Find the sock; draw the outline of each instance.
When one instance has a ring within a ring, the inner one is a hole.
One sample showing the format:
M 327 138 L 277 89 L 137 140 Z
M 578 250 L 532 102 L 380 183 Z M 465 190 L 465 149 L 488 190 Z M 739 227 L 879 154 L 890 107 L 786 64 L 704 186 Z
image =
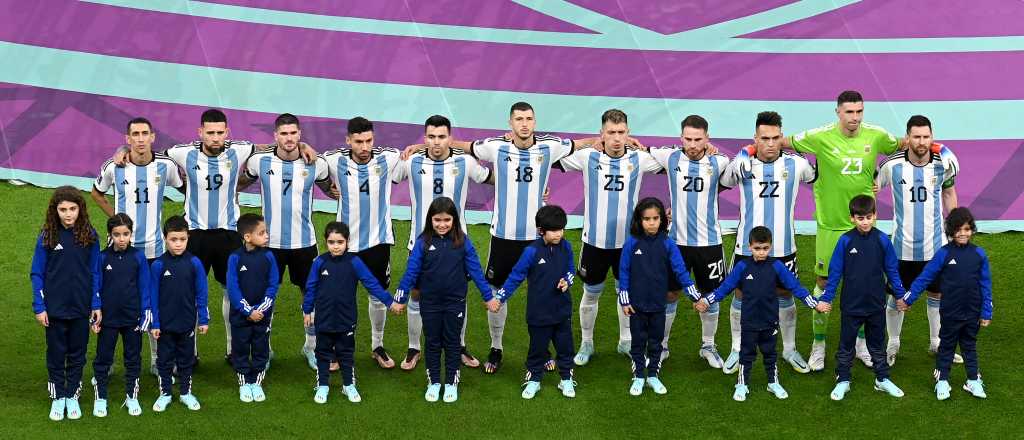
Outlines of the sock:
M 408 304 L 407 332 L 408 334 L 408 348 L 422 351 L 421 343 L 422 325 L 422 320 L 420 312 L 420 301 L 409 299 Z
M 888 336 L 888 345 L 899 345 L 900 341 L 902 326 L 904 318 L 904 312 L 899 311 L 896 306 L 896 302 L 895 297 L 889 296 L 886 309 L 886 325 Z
M 827 333 L 829 317 L 829 313 L 823 313 L 813 310 L 812 313 L 812 328 L 814 341 L 824 343 Z M 823 289 L 816 285 L 813 291 L 813 296 L 816 298 L 820 298 L 824 293 Z
M 315 324 L 308 326 L 304 326 L 305 339 L 304 341 L 303 350 L 309 352 L 315 351 L 316 339 L 315 328 Z M 315 319 L 315 311 L 310 315 Z
M 720 310 L 719 303 L 716 302 L 710 306 L 707 312 L 701 313 L 699 314 L 701 323 L 702 333 L 702 345 L 715 345 L 715 337 L 717 332 L 719 313 Z
M 626 316 L 622 309 L 622 307 L 617 305 L 616 307 L 618 319 L 619 329 L 619 343 L 627 343 L 631 341 L 631 336 L 628 316 Z
M 731 346 L 731 351 L 736 352 L 740 352 L 741 328 L 741 313 L 742 301 L 740 298 L 734 297 L 730 309 L 730 316 Z
M 463 323 L 460 334 L 460 341 L 462 347 L 466 347 L 466 340 L 465 338 L 468 321 L 468 311 L 469 307 L 468 306 L 464 308 L 463 317 Z
M 940 317 L 939 308 L 942 300 L 929 297 L 927 299 L 927 316 L 929 327 L 929 332 L 930 350 L 937 350 L 939 343 Z
M 673 323 L 677 313 L 678 300 L 677 302 L 669 303 L 666 305 L 665 316 L 665 326 L 664 335 L 663 339 L 662 344 L 664 350 L 668 350 L 668 342 L 670 338 L 670 334 Z
M 504 306 L 496 313 L 488 312 L 488 320 L 490 329 L 491 343 L 491 348 L 503 349 L 502 341 L 504 328 L 506 323 L 508 306 Z
M 584 292 L 580 302 L 579 308 L 581 332 L 581 340 L 585 343 L 593 343 L 594 330 L 599 303 L 599 298 L 604 287 L 603 283 L 594 285 L 584 284 L 583 288 Z
M 368 309 L 371 326 L 371 350 L 383 346 L 383 339 L 386 321 L 387 308 L 384 304 L 374 297 L 370 297 L 368 303 Z
M 226 345 L 226 349 L 225 353 L 230 354 L 232 349 L 231 340 L 231 336 L 230 313 L 231 308 L 229 299 L 227 293 L 223 294 L 222 308 L 222 312 L 225 325 Z
M 148 334 L 151 359 L 151 365 L 154 366 L 156 365 L 157 355 L 157 341 L 150 332 L 150 334 Z
M 796 350 L 796 344 L 795 339 L 797 316 L 795 302 L 792 297 L 778 297 L 779 315 L 779 324 L 783 345 L 783 354 L 788 353 Z

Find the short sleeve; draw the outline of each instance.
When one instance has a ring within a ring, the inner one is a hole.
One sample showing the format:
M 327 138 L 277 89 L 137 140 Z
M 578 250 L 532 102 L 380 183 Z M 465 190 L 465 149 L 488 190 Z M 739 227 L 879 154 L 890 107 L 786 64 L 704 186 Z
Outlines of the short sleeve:
M 478 183 L 484 183 L 490 175 L 491 171 L 490 169 L 482 165 L 477 161 L 468 155 L 463 156 L 464 161 L 465 160 L 467 172 L 472 180 Z
M 380 153 L 385 159 L 389 172 L 389 178 L 393 181 L 401 181 L 395 177 L 398 176 L 401 161 L 400 154 L 395 148 L 384 148 Z
M 314 171 L 315 181 L 320 182 L 325 181 L 329 179 L 329 172 L 327 162 L 322 156 L 318 156 L 314 163 Z
M 668 168 L 668 162 L 670 157 L 674 152 L 679 151 L 675 148 L 671 147 L 662 147 L 658 148 L 652 148 L 648 152 L 653 159 L 663 168 Z
M 566 170 L 579 171 L 583 169 L 588 156 L 596 150 L 590 149 L 582 149 L 562 159 L 561 160 L 561 164 Z
M 415 157 L 411 157 L 405 160 L 401 160 L 394 166 L 394 170 L 391 174 L 392 182 L 394 183 L 398 183 L 407 178 L 408 178 L 411 161 L 415 159 Z
M 239 158 L 243 158 L 240 160 L 246 161 L 256 152 L 256 148 L 254 144 L 248 141 L 231 141 L 230 148 L 236 151 Z
M 638 155 L 640 168 L 642 172 L 649 173 L 655 173 L 659 172 L 664 168 L 650 153 L 643 151 L 639 151 L 635 153 Z
M 179 188 L 184 184 L 181 178 L 181 174 L 179 172 L 179 168 L 175 165 L 173 161 L 167 160 L 165 163 L 168 165 L 165 169 L 164 182 L 165 180 L 166 185 L 175 188 Z
M 805 183 L 810 183 L 815 181 L 816 177 L 816 169 L 804 158 L 798 156 L 798 163 L 801 168 L 800 173 L 800 180 Z
M 875 141 L 875 145 L 878 152 L 885 155 L 890 155 L 896 152 L 899 146 L 899 140 L 894 136 L 882 128 L 877 128 L 878 134 Z
M 253 179 L 257 179 L 259 176 L 259 157 L 255 160 L 247 160 L 245 167 L 245 174 L 248 178 Z
M 790 139 L 790 143 L 794 150 L 800 153 L 807 153 L 816 155 L 822 143 L 816 133 L 824 128 L 820 128 L 812 130 L 807 130 L 794 135 Z
M 104 193 L 109 190 L 113 183 L 113 169 L 116 165 L 111 161 L 107 161 L 101 168 L 99 174 L 94 183 L 94 187 L 100 192 Z
M 472 152 L 475 157 L 481 160 L 489 162 L 495 162 L 500 144 L 500 142 L 491 139 L 475 140 L 472 147 Z
M 191 144 L 182 144 L 169 148 L 165 153 L 171 161 L 172 161 L 178 166 L 184 168 L 186 165 L 187 157 L 189 152 L 195 149 L 195 146 Z

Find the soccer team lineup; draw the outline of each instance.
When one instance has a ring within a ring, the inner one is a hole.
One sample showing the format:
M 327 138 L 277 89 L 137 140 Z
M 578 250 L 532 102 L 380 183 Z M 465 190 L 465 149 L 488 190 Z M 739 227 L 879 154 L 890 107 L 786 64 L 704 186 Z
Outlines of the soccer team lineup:
M 737 378 L 721 398 L 744 402 L 753 391 L 781 400 L 790 397 L 779 378 L 778 367 L 788 365 L 797 373 L 835 374 L 834 388 L 820 390 L 834 401 L 873 390 L 899 400 L 905 394 L 889 375 L 898 363 L 904 313 L 915 306 L 926 309 L 936 399 L 986 396 L 975 347 L 979 331 L 993 320 L 992 277 L 986 252 L 971 241 L 978 228 L 969 209 L 958 207 L 955 182 L 960 167 L 953 151 L 934 139 L 928 117 L 912 115 L 898 136 L 864 121 L 864 98 L 856 91 L 840 92 L 834 116 L 820 127 L 784 136 L 782 116 L 771 110 L 752 115 L 753 141 L 730 159 L 709 142 L 709 121 L 696 114 L 681 119 L 679 146 L 649 147 L 630 136 L 627 113 L 613 108 L 600 115 L 600 135 L 572 140 L 533 132 L 543 109 L 519 101 L 509 108 L 509 131 L 502 136 L 470 141 L 456 140 L 448 118 L 434 114 L 423 123 L 423 142 L 398 149 L 374 145 L 374 123 L 360 116 L 348 120 L 343 148 L 320 152 L 301 140 L 301 120 L 288 112 L 276 117 L 272 145 L 231 140 L 226 113 L 212 108 L 201 113 L 196 141 L 153 152 L 159 122 L 137 117 L 125 122 L 125 145 L 104 156 L 89 199 L 70 185 L 53 189 L 31 263 L 32 311 L 45 332 L 50 420 L 81 419 L 83 390 L 93 389 L 92 416 L 105 417 L 119 407 L 132 416 L 164 411 L 175 402 L 194 412 L 202 407 L 191 377 L 198 360 L 197 335 L 225 332 L 224 358 L 236 375 L 203 381 L 237 381 L 240 402 L 273 400 L 271 341 L 279 286 L 288 281 L 302 292 L 303 357 L 317 377 L 311 400 L 324 405 L 334 394 L 330 376 L 340 374 L 338 398 L 361 402 L 354 367 L 357 338 L 370 337 L 370 354 L 381 369 L 415 370 L 422 362 L 427 379 L 423 397 L 428 402 L 457 402 L 462 368 L 479 368 L 486 374 L 525 372 L 520 397 L 531 400 L 541 391 L 544 374 L 558 375 L 553 393 L 577 399 L 575 369 L 586 368 L 595 354 L 594 332 L 601 292 L 612 282 L 618 325 L 617 352 L 629 358 L 631 373 L 623 364 L 623 395 L 667 394 L 660 376 L 675 318 L 690 309 L 699 316 L 701 345 L 693 348 L 709 367 Z M 582 173 L 582 246 L 578 256 L 564 234 L 569 219 L 564 208 L 547 203 L 551 169 Z M 801 184 L 813 184 L 816 230 L 814 249 L 801 249 L 799 257 L 813 260 L 815 282 L 805 287 L 798 279 L 794 210 Z M 477 252 L 464 217 L 471 181 L 493 187 L 494 202 L 487 256 Z M 727 262 L 719 213 L 719 192 L 739 190 L 739 218 L 732 257 Z M 504 364 L 503 332 L 525 319 L 529 341 L 524 366 Z M 408 184 L 411 219 L 410 237 L 395 237 L 391 212 L 391 187 Z M 486 309 L 490 348 L 479 360 L 466 347 L 468 315 Z M 409 346 L 398 358 L 383 347 L 387 313 L 406 316 Z M 337 202 L 335 221 L 314 229 L 314 187 Z M 893 230 L 878 230 L 876 194 L 891 186 Z M 669 186 L 656 197 L 639 197 L 644 174 L 665 173 Z M 242 213 L 237 195 L 249 186 L 258 187 L 262 214 Z M 163 217 L 163 203 L 169 190 L 184 194 L 184 214 Z M 209 272 L 222 288 L 221 319 L 210 317 Z M 110 389 L 118 344 L 123 352 L 124 389 Z M 409 256 L 404 273 L 391 273 L 391 254 L 398 243 Z M 107 216 L 105 232 L 93 229 L 86 203 L 96 204 Z M 722 314 L 731 335 L 730 346 L 721 352 L 715 342 Z M 797 318 L 809 315 L 813 334 L 797 343 Z M 873 370 L 874 379 L 851 377 L 855 360 Z M 508 302 L 524 302 L 525 315 L 508 322 Z M 155 402 L 139 402 L 142 385 L 159 389 Z M 962 363 L 967 381 L 951 383 L 950 370 Z M 368 311 L 357 306 L 360 284 L 369 295 Z M 275 326 L 299 326 L 294 314 L 285 314 Z M 581 283 L 583 296 L 577 304 L 568 288 Z M 827 341 L 829 324 L 840 327 L 838 341 Z M 94 377 L 82 377 L 89 357 Z M 623 362 L 618 357 L 599 357 L 595 362 Z M 141 381 L 145 364 L 155 380 Z

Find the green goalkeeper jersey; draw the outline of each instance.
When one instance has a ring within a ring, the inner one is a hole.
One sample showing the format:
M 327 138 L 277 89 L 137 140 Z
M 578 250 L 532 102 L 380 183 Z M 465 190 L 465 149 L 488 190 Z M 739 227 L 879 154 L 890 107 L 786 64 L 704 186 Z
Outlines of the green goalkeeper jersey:
M 791 145 L 797 152 L 814 154 L 817 162 L 817 179 L 814 184 L 815 216 L 819 229 L 846 230 L 853 228 L 849 213 L 849 201 L 858 194 L 873 195 L 872 188 L 878 155 L 889 155 L 897 150 L 899 143 L 895 137 L 880 127 L 862 123 L 856 136 L 848 137 L 843 134 L 837 123 L 834 123 L 799 133 L 790 138 Z

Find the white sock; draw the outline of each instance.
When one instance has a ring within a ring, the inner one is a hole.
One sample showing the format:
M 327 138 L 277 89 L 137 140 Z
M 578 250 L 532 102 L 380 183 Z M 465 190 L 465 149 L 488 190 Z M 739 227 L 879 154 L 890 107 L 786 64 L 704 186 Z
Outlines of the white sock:
M 316 342 L 315 325 L 304 326 L 304 341 L 303 350 L 309 352 L 315 351 Z M 311 314 L 315 322 L 315 311 Z
M 788 353 L 796 350 L 795 336 L 797 316 L 795 302 L 792 297 L 781 297 L 778 299 L 779 311 L 779 324 L 783 345 L 783 354 Z
M 940 317 L 939 308 L 942 300 L 929 297 L 927 299 L 927 316 L 929 327 L 929 331 L 930 349 L 937 350 L 939 343 Z
M 157 359 L 157 341 L 151 333 L 148 334 L 151 359 L 151 365 L 155 366 Z
M 619 327 L 619 343 L 627 343 L 631 341 L 631 335 L 630 331 L 629 318 L 625 314 L 621 306 L 616 305 Z
M 420 312 L 420 305 L 419 301 L 410 299 L 408 303 L 407 325 L 408 339 L 408 348 L 422 351 L 421 343 L 422 325 L 422 318 Z
M 886 324 L 889 344 L 894 344 L 899 345 L 904 317 L 904 312 L 900 311 L 896 308 L 895 297 L 889 296 L 886 309 Z
M 488 320 L 490 329 L 491 343 L 491 348 L 503 349 L 502 341 L 508 310 L 508 306 L 502 306 L 497 313 L 488 312 Z
M 468 305 L 464 308 L 463 317 L 463 323 L 460 335 L 460 341 L 462 347 L 466 347 L 466 340 L 465 338 L 468 321 L 468 310 L 469 308 Z
M 668 343 L 670 336 L 672 326 L 677 314 L 678 300 L 677 302 L 669 303 L 667 304 L 665 312 L 665 326 L 664 335 L 663 339 L 662 344 L 664 350 L 668 350 Z
M 601 284 L 592 285 L 584 284 L 583 288 L 584 292 L 580 302 L 579 308 L 581 332 L 581 340 L 585 343 L 593 343 L 595 322 L 599 307 L 599 298 L 604 287 L 603 283 Z
M 739 298 L 734 297 L 730 307 L 730 320 L 731 344 L 731 351 L 736 352 L 740 352 L 741 328 L 741 320 L 742 312 L 741 314 L 742 300 Z
M 383 341 L 386 319 L 387 308 L 384 304 L 374 297 L 370 297 L 368 303 L 368 309 L 371 326 L 371 350 L 383 346 Z
M 702 345 L 714 345 L 717 331 L 720 306 L 719 308 L 719 303 L 716 302 L 709 307 L 708 311 L 699 314 L 701 323 L 702 333 Z
M 225 353 L 230 354 L 232 350 L 231 340 L 231 335 L 230 312 L 231 308 L 230 303 L 228 296 L 225 291 L 225 294 L 223 295 L 222 308 L 222 312 L 225 325 L 226 345 L 226 349 Z

